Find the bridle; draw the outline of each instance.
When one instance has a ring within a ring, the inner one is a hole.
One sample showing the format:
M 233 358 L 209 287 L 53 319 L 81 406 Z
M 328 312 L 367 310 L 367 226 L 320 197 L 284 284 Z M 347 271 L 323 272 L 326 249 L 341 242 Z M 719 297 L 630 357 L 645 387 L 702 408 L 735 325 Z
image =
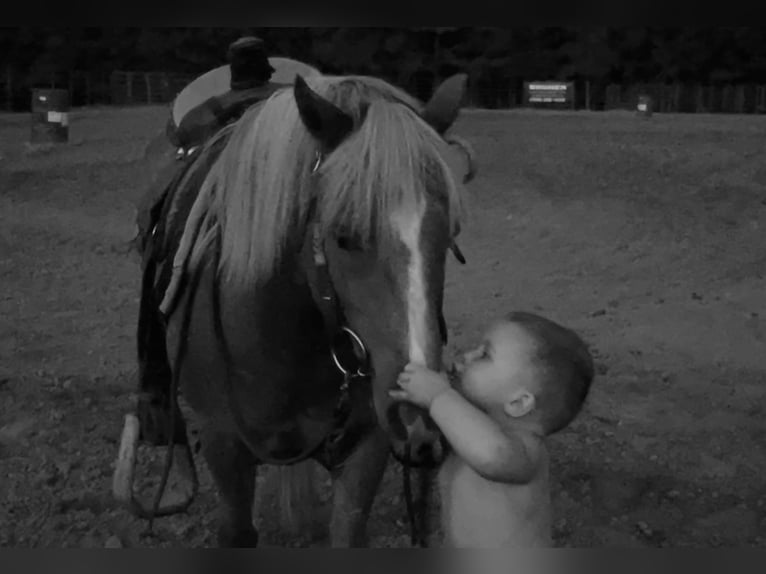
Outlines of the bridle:
M 309 281 L 314 299 L 322 315 L 327 339 L 329 343 L 333 362 L 338 370 L 343 376 L 338 403 L 336 405 L 336 413 L 348 412 L 349 395 L 351 384 L 371 379 L 372 373 L 368 351 L 362 339 L 346 322 L 331 279 L 324 247 L 324 242 L 318 222 L 312 221 L 316 208 L 316 198 L 309 208 L 309 218 L 311 229 L 311 251 L 314 270 L 314 281 Z M 425 526 L 427 511 L 427 481 L 421 479 L 420 516 L 416 516 L 416 508 L 410 485 L 410 456 L 408 443 L 406 455 L 402 462 L 405 506 L 410 524 L 412 545 L 426 546 Z M 357 365 L 345 365 L 338 353 L 338 338 L 346 336 L 351 343 Z M 312 170 L 312 175 L 316 174 L 322 162 L 323 156 L 318 151 Z
M 343 314 L 330 278 L 324 246 L 324 242 L 318 222 L 313 221 L 315 215 L 317 198 L 314 197 L 309 207 L 307 218 L 311 227 L 312 252 L 313 264 L 316 271 L 316 282 L 312 289 L 315 301 L 323 316 L 326 334 L 336 366 L 345 378 L 362 378 L 370 376 L 369 367 L 369 354 L 360 336 L 344 323 Z M 345 333 L 351 338 L 361 352 L 360 363 L 366 365 L 363 370 L 344 367 L 338 359 L 334 342 L 339 333 Z M 476 173 L 475 155 L 469 143 L 457 136 L 451 135 L 444 139 L 449 144 L 457 147 L 466 155 L 468 170 L 462 182 L 467 183 L 475 177 Z M 453 237 L 449 246 L 455 257 L 462 264 L 466 264 L 466 259 Z M 310 174 L 315 177 L 324 159 L 324 154 L 317 150 Z M 443 316 L 439 316 L 443 339 L 446 339 L 446 327 L 443 323 Z M 344 379 L 344 386 L 350 381 Z
M 324 247 L 324 239 L 318 222 L 314 220 L 317 198 L 314 197 L 308 211 L 308 219 L 311 232 L 311 252 L 314 271 L 314 281 L 309 281 L 314 300 L 322 315 L 326 334 L 335 366 L 343 376 L 336 413 L 348 408 L 350 386 L 356 382 L 370 379 L 373 375 L 368 351 L 362 339 L 346 322 L 331 279 Z M 404 457 L 401 461 L 403 470 L 403 485 L 405 504 L 410 525 L 411 545 L 427 547 L 427 528 L 429 477 L 426 472 L 421 472 L 420 481 L 420 500 L 416 507 L 412 493 L 410 473 L 412 464 L 411 460 L 410 445 L 408 440 Z M 465 184 L 476 175 L 473 151 L 467 142 L 458 137 L 452 136 L 444 141 L 459 148 L 467 155 L 468 171 L 464 179 Z M 348 337 L 353 349 L 356 362 L 355 366 L 346 366 L 338 356 L 338 338 L 343 336 Z M 453 237 L 449 246 L 457 260 L 463 265 L 466 261 Z M 318 150 L 311 171 L 312 176 L 316 175 L 325 157 Z M 439 325 L 443 343 L 447 342 L 447 329 L 441 309 L 439 315 Z

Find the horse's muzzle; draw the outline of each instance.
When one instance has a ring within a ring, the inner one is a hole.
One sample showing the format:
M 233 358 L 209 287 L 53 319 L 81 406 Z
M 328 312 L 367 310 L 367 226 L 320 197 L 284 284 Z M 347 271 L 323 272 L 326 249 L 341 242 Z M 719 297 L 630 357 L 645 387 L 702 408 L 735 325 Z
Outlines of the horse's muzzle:
M 401 463 L 414 467 L 434 468 L 440 465 L 445 458 L 448 451 L 448 446 L 442 434 L 428 416 L 424 413 L 420 413 L 409 421 L 405 422 L 401 411 L 404 406 L 403 404 L 393 405 L 389 412 L 389 420 L 396 423 L 391 425 L 391 450 L 395 459 Z
M 407 465 L 414 468 L 422 468 L 433 469 L 439 467 L 445 459 L 449 451 L 448 446 L 445 439 L 440 435 L 438 439 L 434 442 L 421 444 L 413 448 L 409 443 L 402 443 L 395 441 L 391 446 L 391 451 L 392 455 L 400 464 Z

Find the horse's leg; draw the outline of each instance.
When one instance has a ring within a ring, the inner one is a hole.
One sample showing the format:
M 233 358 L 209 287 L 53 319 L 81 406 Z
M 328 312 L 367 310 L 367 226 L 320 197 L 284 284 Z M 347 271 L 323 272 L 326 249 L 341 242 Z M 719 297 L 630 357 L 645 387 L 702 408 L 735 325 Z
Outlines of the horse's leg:
M 373 502 L 385 470 L 389 452 L 388 439 L 383 431 L 376 428 L 347 459 L 339 471 L 333 473 L 333 504 L 330 525 L 330 543 L 332 547 L 363 547 L 367 545 L 366 525 Z
M 203 454 L 218 489 L 220 499 L 218 541 L 219 547 L 230 548 L 256 548 L 258 541 L 258 533 L 253 524 L 252 512 L 255 490 L 257 463 L 253 455 L 241 441 L 233 434 L 220 432 L 203 433 L 202 442 Z

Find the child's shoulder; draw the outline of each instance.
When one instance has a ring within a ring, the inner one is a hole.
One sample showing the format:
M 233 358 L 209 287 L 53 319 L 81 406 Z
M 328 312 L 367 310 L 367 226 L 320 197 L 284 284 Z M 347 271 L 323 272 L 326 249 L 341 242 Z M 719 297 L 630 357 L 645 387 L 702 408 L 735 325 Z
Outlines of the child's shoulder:
M 506 462 L 512 467 L 519 466 L 523 466 L 527 468 L 526 474 L 530 480 L 546 469 L 548 464 L 548 452 L 546 439 L 544 435 L 522 428 L 515 428 L 511 425 L 506 425 L 503 432 L 507 438 L 509 447 L 508 450 L 516 460 Z
M 517 487 L 537 482 L 539 478 L 547 475 L 548 461 L 548 453 L 545 438 L 540 435 L 524 429 L 514 428 L 506 428 L 502 430 L 506 440 L 497 442 L 492 461 L 488 461 L 480 467 L 476 466 L 474 470 L 485 479 L 494 483 L 505 483 L 509 486 Z M 462 461 L 470 465 L 470 461 Z
M 518 438 L 524 445 L 527 451 L 532 455 L 536 454 L 543 459 L 547 456 L 547 441 L 545 435 L 531 431 L 521 430 L 517 430 L 516 435 Z
M 516 424 L 512 419 L 506 418 L 500 418 L 497 422 L 503 434 L 507 437 L 509 441 L 521 443 L 527 448 L 531 450 L 538 450 L 545 451 L 547 448 L 547 440 L 544 434 Z

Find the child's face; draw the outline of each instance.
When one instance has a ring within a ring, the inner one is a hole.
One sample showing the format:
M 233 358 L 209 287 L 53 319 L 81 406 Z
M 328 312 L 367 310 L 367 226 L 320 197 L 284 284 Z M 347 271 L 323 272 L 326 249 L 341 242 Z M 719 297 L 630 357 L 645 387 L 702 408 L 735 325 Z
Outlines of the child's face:
M 513 400 L 523 391 L 532 392 L 533 375 L 530 363 L 530 357 L 533 351 L 533 342 L 523 329 L 513 323 L 503 322 L 495 325 L 487 333 L 480 346 L 464 354 L 463 365 L 456 365 L 461 375 L 460 386 L 463 393 L 468 399 L 480 406 L 487 408 L 494 408 L 504 405 Z

